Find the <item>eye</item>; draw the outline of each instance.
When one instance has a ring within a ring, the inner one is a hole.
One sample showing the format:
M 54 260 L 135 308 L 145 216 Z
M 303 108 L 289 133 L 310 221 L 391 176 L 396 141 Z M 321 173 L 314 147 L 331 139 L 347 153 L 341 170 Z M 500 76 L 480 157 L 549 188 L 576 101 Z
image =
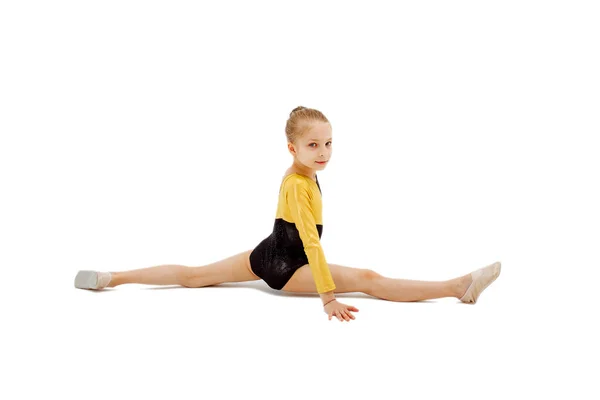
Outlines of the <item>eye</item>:
M 333 143 L 330 141 L 328 142 L 326 143 L 330 145 Z M 308 145 L 311 146 L 314 144 L 315 145 L 318 143 L 312 143 Z

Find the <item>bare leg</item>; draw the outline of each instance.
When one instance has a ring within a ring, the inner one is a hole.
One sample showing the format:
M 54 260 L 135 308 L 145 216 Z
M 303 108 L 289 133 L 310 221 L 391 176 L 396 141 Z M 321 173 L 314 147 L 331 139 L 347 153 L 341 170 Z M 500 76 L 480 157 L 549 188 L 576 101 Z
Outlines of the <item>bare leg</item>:
M 113 287 L 127 283 L 134 283 L 156 285 L 180 285 L 186 287 L 200 287 L 217 285 L 221 283 L 230 282 L 238 282 L 258 280 L 261 279 L 251 271 L 249 260 L 249 256 L 252 250 L 247 250 L 204 266 L 189 266 L 168 264 L 120 272 L 111 272 L 112 278 L 107 287 Z
M 382 275 L 371 269 L 350 267 L 332 263 L 328 263 L 329 268 L 336 286 L 335 293 L 362 292 L 378 298 L 394 301 L 415 301 L 445 297 L 462 297 L 471 283 L 472 278 L 470 273 L 449 280 L 439 281 L 428 281 L 390 278 Z M 283 291 L 303 293 L 314 293 L 316 289 L 313 276 L 308 264 L 298 269 L 284 287 Z
M 107 287 L 114 287 L 123 284 L 130 283 L 134 283 L 156 285 L 183 285 L 186 281 L 188 275 L 188 271 L 190 267 L 182 265 L 162 265 L 120 272 L 111 272 L 112 278 Z
M 462 297 L 465 292 L 472 281 L 471 275 L 469 274 L 453 279 L 444 281 L 427 281 L 389 278 L 378 274 L 373 274 L 375 275 L 366 280 L 367 286 L 364 292 L 376 297 L 387 300 L 404 302 L 408 302 L 448 297 Z

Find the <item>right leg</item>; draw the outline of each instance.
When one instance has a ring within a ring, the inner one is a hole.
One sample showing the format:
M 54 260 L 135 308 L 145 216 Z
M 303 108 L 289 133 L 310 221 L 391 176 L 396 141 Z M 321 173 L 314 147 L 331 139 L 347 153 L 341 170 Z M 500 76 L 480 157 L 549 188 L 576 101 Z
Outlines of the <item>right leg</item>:
M 259 280 L 260 278 L 254 274 L 250 268 L 249 257 L 251 250 L 243 252 L 216 262 L 204 266 L 192 267 L 181 265 L 162 265 L 145 268 L 119 272 L 111 272 L 112 276 L 111 280 L 107 287 L 114 287 L 122 284 L 133 283 L 157 285 L 179 285 L 187 287 L 199 287 L 216 285 L 221 283 Z

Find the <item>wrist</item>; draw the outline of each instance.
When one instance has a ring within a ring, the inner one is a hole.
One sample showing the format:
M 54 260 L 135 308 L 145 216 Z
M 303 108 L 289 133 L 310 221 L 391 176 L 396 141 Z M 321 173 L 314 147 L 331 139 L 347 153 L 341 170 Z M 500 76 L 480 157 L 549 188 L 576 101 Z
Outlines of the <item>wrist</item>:
M 332 299 L 331 299 L 323 303 L 324 308 L 327 304 L 328 304 L 334 301 L 336 301 L 336 299 L 334 298 Z
M 335 296 L 333 291 L 328 291 L 330 292 L 325 292 L 320 294 L 321 299 L 323 303 L 324 304 L 332 300 L 335 300 Z

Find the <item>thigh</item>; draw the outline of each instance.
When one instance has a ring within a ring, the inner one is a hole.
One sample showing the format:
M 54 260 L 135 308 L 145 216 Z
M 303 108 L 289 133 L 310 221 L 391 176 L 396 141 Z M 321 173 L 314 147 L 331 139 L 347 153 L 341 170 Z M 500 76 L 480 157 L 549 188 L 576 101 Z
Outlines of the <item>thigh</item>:
M 204 266 L 194 267 L 190 267 L 188 271 L 187 282 L 186 286 L 197 287 L 211 285 L 215 285 L 220 283 L 250 281 L 259 280 L 260 278 L 254 274 L 250 267 L 249 256 L 252 250 L 248 250 Z
M 364 292 L 368 287 L 368 282 L 376 273 L 372 270 L 360 268 L 354 268 L 335 264 L 327 263 L 334 282 L 336 286 L 335 293 L 355 292 Z M 308 264 L 305 264 L 297 270 L 283 288 L 282 291 L 306 293 L 317 293 L 316 287 L 312 273 Z

